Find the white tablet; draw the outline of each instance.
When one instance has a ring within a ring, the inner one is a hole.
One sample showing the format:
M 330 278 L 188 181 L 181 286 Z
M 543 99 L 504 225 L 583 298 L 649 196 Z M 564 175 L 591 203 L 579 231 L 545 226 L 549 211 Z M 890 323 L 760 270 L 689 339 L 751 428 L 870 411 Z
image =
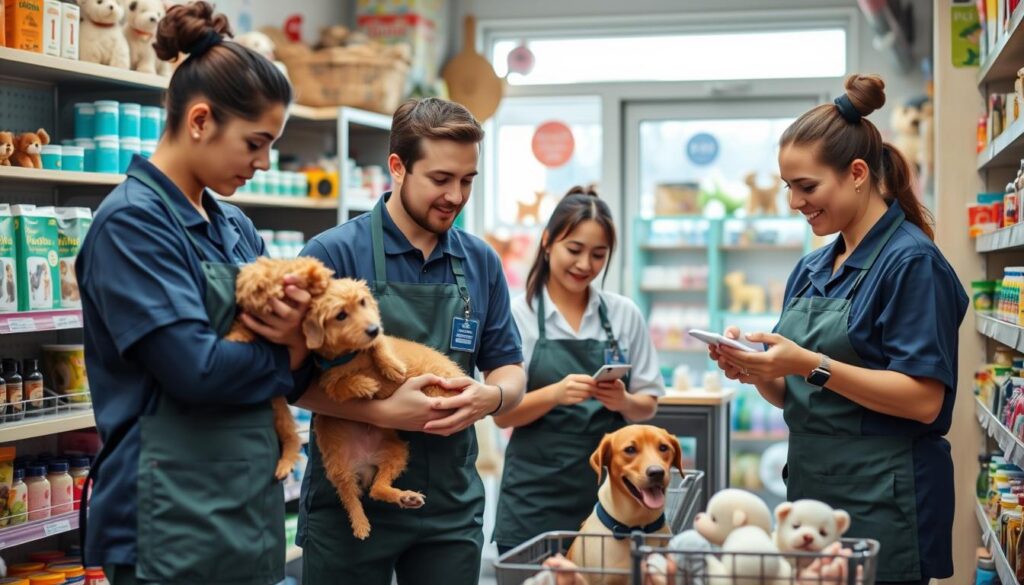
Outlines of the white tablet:
M 709 345 L 716 345 L 723 344 L 736 349 L 749 352 L 759 352 L 763 350 L 749 346 L 736 340 L 731 339 L 719 334 L 697 329 L 690 329 L 689 334 L 699 340 Z

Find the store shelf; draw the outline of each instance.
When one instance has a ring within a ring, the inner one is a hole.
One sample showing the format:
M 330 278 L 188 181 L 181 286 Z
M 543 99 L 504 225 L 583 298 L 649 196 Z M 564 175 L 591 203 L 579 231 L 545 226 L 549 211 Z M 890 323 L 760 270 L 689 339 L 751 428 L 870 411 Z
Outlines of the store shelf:
M 286 551 L 286 563 L 294 562 L 302 558 L 303 550 L 299 547 L 294 545 L 290 545 Z
M 316 107 L 306 106 L 299 104 L 293 104 L 290 108 L 290 119 L 294 120 L 310 122 L 337 122 L 339 110 L 337 107 Z
M 338 207 L 338 199 L 319 199 L 307 197 L 294 197 L 267 195 L 236 194 L 229 197 L 221 197 L 221 199 L 239 206 L 268 207 L 319 210 L 329 210 L 336 211 Z
M 125 180 L 125 176 L 120 174 L 83 172 L 59 171 L 44 169 L 0 166 L 0 181 L 14 181 L 47 184 L 93 186 L 117 186 Z
M 296 481 L 290 481 L 284 485 L 284 498 L 286 503 L 296 501 L 300 498 L 301 487 L 301 483 Z
M 727 252 L 804 252 L 804 245 L 781 245 L 757 244 L 755 245 L 723 245 L 720 249 Z
M 647 293 L 706 293 L 708 289 L 705 287 L 674 287 L 668 286 L 664 287 L 660 286 L 641 286 L 639 291 Z
M 1008 31 L 989 54 L 986 62 L 982 63 L 978 75 L 978 82 L 979 86 L 996 81 L 1011 79 L 1015 77 L 1024 55 L 1024 28 L 1021 27 L 1021 23 L 1024 18 L 1024 6 L 1018 6 L 1011 16 Z
M 977 237 L 975 246 L 978 253 L 982 253 L 997 252 L 1024 248 L 1024 224 L 1017 224 L 1008 228 L 1000 229 L 990 233 L 981 235 Z
M 731 431 L 731 439 L 735 442 L 759 442 L 772 443 L 776 442 L 787 441 L 789 437 L 787 432 L 775 433 L 769 433 L 742 431 Z
M 368 212 L 372 210 L 376 202 L 368 197 L 360 197 L 350 196 L 346 202 L 346 206 L 349 211 Z
M 1024 467 L 1024 443 L 1018 438 L 997 419 L 976 396 L 976 416 L 982 429 L 995 441 L 1003 452 L 1006 460 L 1020 467 Z
M 1024 328 L 984 315 L 975 313 L 975 318 L 977 331 L 983 335 L 992 339 L 1002 344 L 1020 351 L 1024 351 Z
M 735 397 L 735 389 L 731 388 L 725 388 L 720 391 L 714 392 L 710 392 L 700 388 L 694 388 L 689 390 L 681 391 L 671 388 L 666 390 L 666 394 L 658 399 L 659 404 L 688 405 L 694 405 L 701 406 L 726 404 L 732 401 Z
M 20 50 L 0 47 L 0 76 L 28 79 L 33 81 L 60 84 L 70 84 L 110 85 L 128 88 L 139 88 L 162 90 L 168 87 L 169 78 L 151 74 L 145 74 L 118 68 L 83 61 L 73 60 Z
M 990 550 L 995 565 L 996 571 L 1001 581 L 1002 585 L 1018 585 L 1018 582 L 1001 548 L 997 537 L 992 527 L 981 502 L 976 502 L 975 511 L 981 529 L 983 545 Z
M 707 252 L 707 245 L 683 245 L 685 244 L 670 245 L 645 244 L 640 246 L 640 249 L 649 252 Z
M 985 148 L 978 156 L 977 169 L 981 171 L 992 168 L 1011 167 L 1019 167 L 1022 157 L 1021 147 L 1024 147 L 1024 116 L 1014 122 L 993 140 Z
M 45 331 L 77 329 L 82 327 L 82 312 L 78 309 L 67 309 L 65 310 L 43 311 L 0 314 L 0 335 Z
M 21 421 L 5 423 L 0 426 L 0 443 L 6 443 L 71 431 L 93 428 L 95 424 L 95 420 L 93 410 L 82 410 L 78 411 L 74 410 L 63 414 L 47 415 L 31 418 L 25 418 Z
M 45 519 L 5 528 L 0 531 L 0 551 L 9 548 L 33 542 L 77 529 L 79 525 L 79 511 L 72 511 Z

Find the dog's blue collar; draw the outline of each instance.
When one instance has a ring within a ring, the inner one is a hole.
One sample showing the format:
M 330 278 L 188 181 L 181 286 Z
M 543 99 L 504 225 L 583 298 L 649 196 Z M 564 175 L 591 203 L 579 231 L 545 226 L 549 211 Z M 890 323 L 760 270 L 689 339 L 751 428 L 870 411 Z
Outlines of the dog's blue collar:
M 629 536 L 633 531 L 640 531 L 646 534 L 654 533 L 662 529 L 666 523 L 666 519 L 664 513 L 652 523 L 641 526 L 629 526 L 621 523 L 611 516 L 599 501 L 595 507 L 595 513 L 602 524 L 612 532 L 613 537 L 617 540 L 622 540 Z
M 322 371 L 326 371 L 336 367 L 348 364 L 358 356 L 358 352 L 352 352 L 338 357 L 332 360 L 328 360 L 316 354 L 313 354 L 314 364 Z

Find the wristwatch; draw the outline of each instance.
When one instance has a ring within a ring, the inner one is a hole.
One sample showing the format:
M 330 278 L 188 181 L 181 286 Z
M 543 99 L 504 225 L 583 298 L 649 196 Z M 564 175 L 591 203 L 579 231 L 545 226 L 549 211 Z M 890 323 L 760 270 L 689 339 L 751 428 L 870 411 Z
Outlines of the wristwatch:
M 807 375 L 806 380 L 808 384 L 819 387 L 824 387 L 828 382 L 831 376 L 831 361 L 825 354 L 819 354 L 820 358 L 820 362 L 818 366 Z

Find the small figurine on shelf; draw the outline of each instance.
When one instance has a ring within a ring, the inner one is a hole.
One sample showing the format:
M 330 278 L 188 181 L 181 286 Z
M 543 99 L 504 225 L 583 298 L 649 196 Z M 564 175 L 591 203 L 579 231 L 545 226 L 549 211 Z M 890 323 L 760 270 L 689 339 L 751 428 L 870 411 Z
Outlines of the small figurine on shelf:
M 525 203 L 521 201 L 517 201 L 518 210 L 517 215 L 517 223 L 521 224 L 525 224 L 527 218 L 532 218 L 534 224 L 539 224 L 541 220 L 540 215 L 540 207 L 547 193 L 542 190 L 534 191 L 534 201 L 531 203 Z
M 80 60 L 126 69 L 130 69 L 131 59 L 128 41 L 119 26 L 124 16 L 124 9 L 120 0 L 77 0 L 81 10 L 80 47 Z
M 42 146 L 50 143 L 50 138 L 46 131 L 41 128 L 35 132 L 28 132 L 20 134 L 15 141 L 15 149 L 13 157 L 14 164 L 21 167 L 43 169 L 41 157 Z
M 0 131 L 0 166 L 11 166 L 10 158 L 13 156 L 15 148 L 14 143 L 14 136 L 12 132 Z
M 124 35 L 128 43 L 130 58 L 130 68 L 141 73 L 157 74 L 167 76 L 171 73 L 170 64 L 159 59 L 156 54 L 153 44 L 158 27 L 165 14 L 163 0 L 132 0 L 128 5 L 128 11 L 124 28 Z
M 781 179 L 777 176 L 773 176 L 773 182 L 771 187 L 767 188 L 759 187 L 757 183 L 757 176 L 756 172 L 750 172 L 745 177 L 745 184 L 749 187 L 750 193 L 747 209 L 749 216 L 764 215 L 775 215 L 778 213 L 776 201 L 777 196 L 782 184 Z
M 783 309 L 785 289 L 785 285 L 778 281 L 772 281 L 769 285 L 769 302 L 770 312 L 781 315 Z
M 766 309 L 766 292 L 763 287 L 745 283 L 746 275 L 741 271 L 734 271 L 724 276 L 724 282 L 729 291 L 731 302 L 729 311 L 735 313 L 745 312 L 756 314 L 764 313 Z

